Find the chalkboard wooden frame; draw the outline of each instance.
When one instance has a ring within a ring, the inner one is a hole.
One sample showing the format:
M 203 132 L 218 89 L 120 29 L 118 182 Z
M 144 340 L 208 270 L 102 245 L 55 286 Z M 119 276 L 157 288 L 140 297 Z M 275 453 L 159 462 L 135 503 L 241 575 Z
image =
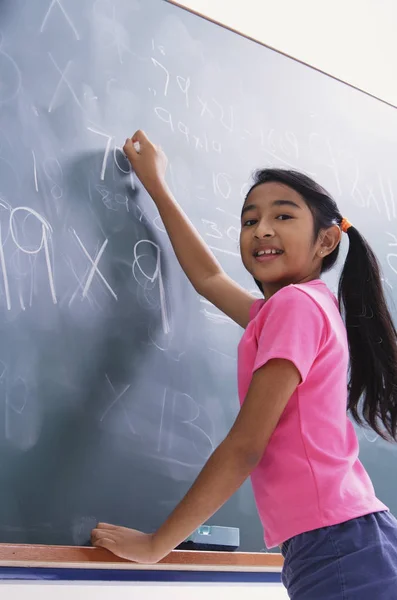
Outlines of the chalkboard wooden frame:
M 140 565 L 117 557 L 105 549 L 73 546 L 50 546 L 15 544 L 0 544 L 0 567 L 9 566 L 34 566 L 38 567 L 53 566 L 104 568 L 135 569 L 147 569 L 149 565 Z M 150 565 L 150 569 L 160 569 L 165 567 L 171 569 L 193 568 L 226 570 L 232 567 L 244 570 L 250 569 L 281 568 L 283 563 L 282 555 L 277 553 L 264 553 L 187 551 L 175 550 L 155 565 Z
M 244 553 L 181 551 L 174 551 L 155 565 L 138 564 L 116 557 L 106 550 L 97 548 L 65 546 L 48 546 L 16 544 L 0 544 L 0 580 L 58 580 L 69 581 L 73 580 L 92 581 L 100 580 L 107 581 L 141 581 L 207 582 L 211 581 L 224 582 L 237 582 L 276 583 L 281 581 L 280 575 L 283 563 L 282 555 L 274 553 Z

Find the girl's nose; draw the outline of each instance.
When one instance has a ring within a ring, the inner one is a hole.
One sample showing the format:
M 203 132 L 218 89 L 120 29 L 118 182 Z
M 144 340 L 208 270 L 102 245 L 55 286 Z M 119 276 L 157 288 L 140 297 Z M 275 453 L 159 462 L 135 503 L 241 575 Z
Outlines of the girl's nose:
M 257 239 L 260 239 L 266 237 L 270 237 L 274 236 L 274 231 L 270 224 L 263 220 L 257 224 L 254 235 Z

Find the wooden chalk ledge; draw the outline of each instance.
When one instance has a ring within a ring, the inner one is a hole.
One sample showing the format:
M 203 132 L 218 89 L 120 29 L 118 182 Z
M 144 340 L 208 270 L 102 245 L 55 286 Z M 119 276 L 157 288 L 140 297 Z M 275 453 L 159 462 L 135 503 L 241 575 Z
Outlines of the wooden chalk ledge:
M 0 567 L 44 567 L 48 568 L 117 569 L 189 570 L 246 571 L 281 571 L 283 560 L 281 554 L 272 553 L 212 552 L 184 551 L 180 550 L 174 551 L 155 565 L 147 565 L 134 563 L 117 557 L 104 549 L 86 547 L 30 545 L 16 544 L 0 544 Z

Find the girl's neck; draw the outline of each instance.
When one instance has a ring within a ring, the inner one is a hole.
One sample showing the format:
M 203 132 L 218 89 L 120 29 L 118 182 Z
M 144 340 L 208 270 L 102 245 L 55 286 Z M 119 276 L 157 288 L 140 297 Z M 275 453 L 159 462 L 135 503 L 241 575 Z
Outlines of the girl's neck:
M 266 282 L 261 282 L 263 293 L 266 300 L 267 300 L 283 288 L 289 285 L 293 284 L 297 284 L 310 283 L 308 282 L 319 280 L 320 278 L 319 274 L 315 274 L 317 275 L 312 275 L 302 278 L 298 280 L 293 280 L 286 282 L 276 282 L 272 283 Z

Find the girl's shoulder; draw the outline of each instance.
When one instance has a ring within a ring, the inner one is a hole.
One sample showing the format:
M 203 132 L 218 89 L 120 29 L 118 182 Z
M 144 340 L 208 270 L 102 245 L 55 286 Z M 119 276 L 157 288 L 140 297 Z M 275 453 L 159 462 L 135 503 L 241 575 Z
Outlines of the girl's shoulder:
M 250 321 L 254 320 L 257 316 L 265 304 L 266 303 L 265 299 L 258 299 L 253 302 L 253 303 L 250 309 L 249 318 Z
M 264 308 L 266 312 L 275 309 L 281 309 L 290 308 L 292 302 L 295 307 L 299 304 L 310 304 L 314 310 L 318 309 L 322 299 L 326 298 L 336 300 L 327 286 L 322 280 L 314 280 L 309 282 L 300 284 L 291 284 L 282 288 L 267 300 L 263 299 L 256 300 L 251 307 L 250 314 L 250 320 L 254 320 Z

